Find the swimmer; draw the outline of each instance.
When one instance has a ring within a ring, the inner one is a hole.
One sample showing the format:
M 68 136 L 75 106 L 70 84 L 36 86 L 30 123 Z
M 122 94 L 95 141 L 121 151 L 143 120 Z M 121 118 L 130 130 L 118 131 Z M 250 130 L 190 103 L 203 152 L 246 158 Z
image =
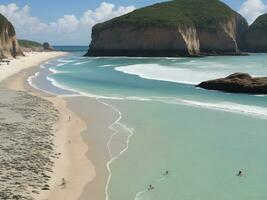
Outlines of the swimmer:
M 149 191 L 154 189 L 155 188 L 151 185 L 149 185 L 148 189 Z
M 243 175 L 242 171 L 239 171 L 237 175 L 238 176 L 243 176 Z

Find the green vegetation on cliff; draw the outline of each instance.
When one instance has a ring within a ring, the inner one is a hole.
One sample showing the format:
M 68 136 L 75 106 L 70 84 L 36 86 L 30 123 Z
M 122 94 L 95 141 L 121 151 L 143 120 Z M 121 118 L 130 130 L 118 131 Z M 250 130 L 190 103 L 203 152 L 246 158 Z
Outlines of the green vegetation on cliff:
M 250 30 L 254 31 L 253 30 L 263 31 L 267 32 L 267 13 L 265 14 L 264 14 L 258 17 L 250 27 Z
M 22 47 L 29 48 L 38 47 L 42 47 L 42 44 L 34 41 L 24 40 L 18 40 L 20 46 Z
M 11 37 L 15 35 L 15 30 L 13 26 L 6 18 L 7 17 L 4 17 L 0 12 L 0 32 L 1 34 L 4 30 L 8 29 L 9 36 L 11 36 Z
M 129 24 L 140 27 L 151 26 L 171 27 L 173 26 L 186 27 L 194 25 L 198 28 L 211 31 L 216 29 L 216 28 L 220 23 L 225 22 L 231 17 L 236 15 L 237 13 L 232 10 L 232 9 L 222 2 L 218 0 L 175 0 L 171 1 L 160 3 L 133 11 L 133 12 L 97 25 L 94 28 L 95 31 L 100 31 L 107 28 L 117 24 Z

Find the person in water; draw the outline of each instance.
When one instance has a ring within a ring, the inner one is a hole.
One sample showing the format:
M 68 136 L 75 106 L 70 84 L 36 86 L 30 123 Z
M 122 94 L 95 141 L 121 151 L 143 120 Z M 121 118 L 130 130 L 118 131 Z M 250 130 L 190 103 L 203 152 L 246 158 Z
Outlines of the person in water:
M 155 188 L 151 185 L 149 185 L 148 190 L 153 190 Z
M 169 173 L 169 171 L 167 170 L 164 175 L 168 175 Z
M 237 175 L 238 176 L 242 176 L 243 174 L 241 170 L 240 170 Z

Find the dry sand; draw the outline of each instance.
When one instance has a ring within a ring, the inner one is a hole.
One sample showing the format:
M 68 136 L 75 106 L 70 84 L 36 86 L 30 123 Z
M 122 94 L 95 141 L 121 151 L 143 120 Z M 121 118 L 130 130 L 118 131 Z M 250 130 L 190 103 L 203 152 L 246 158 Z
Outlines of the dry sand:
M 66 55 L 66 53 L 64 52 L 59 52 L 53 51 L 55 52 L 40 52 L 26 53 L 26 56 L 21 56 L 16 59 L 12 59 L 9 65 L 5 63 L 0 63 L 0 82 L 17 73 L 21 72 L 22 70 L 37 66 L 46 61 L 53 58 Z

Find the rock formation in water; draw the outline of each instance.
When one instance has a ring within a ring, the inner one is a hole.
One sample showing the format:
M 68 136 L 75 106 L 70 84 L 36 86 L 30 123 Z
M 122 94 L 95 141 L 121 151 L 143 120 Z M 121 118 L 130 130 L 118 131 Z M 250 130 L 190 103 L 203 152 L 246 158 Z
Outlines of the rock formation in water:
M 267 94 L 267 77 L 263 77 L 255 78 L 251 77 L 249 74 L 241 73 L 236 73 L 224 78 L 222 78 L 203 82 L 196 86 L 198 87 L 211 90 L 216 90 L 233 93 L 238 93 L 259 94 Z
M 23 55 L 23 54 L 19 46 L 19 44 L 16 38 L 16 34 L 15 30 L 13 26 L 4 16 L 0 14 L 0 58 L 11 57 L 15 57 L 19 55 Z
M 249 30 L 246 36 L 247 50 L 247 51 L 252 52 L 267 52 L 267 14 L 265 14 L 260 16 L 255 20 L 255 21 L 249 28 Z
M 240 49 L 243 49 L 245 45 L 245 33 L 248 28 L 247 21 L 240 15 L 219 0 L 174 0 L 168 2 L 160 3 L 136 10 L 128 14 L 113 19 L 106 22 L 95 25 L 92 30 L 92 39 L 89 50 L 86 56 L 188 56 L 205 55 L 228 54 L 240 54 Z

